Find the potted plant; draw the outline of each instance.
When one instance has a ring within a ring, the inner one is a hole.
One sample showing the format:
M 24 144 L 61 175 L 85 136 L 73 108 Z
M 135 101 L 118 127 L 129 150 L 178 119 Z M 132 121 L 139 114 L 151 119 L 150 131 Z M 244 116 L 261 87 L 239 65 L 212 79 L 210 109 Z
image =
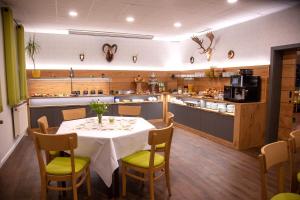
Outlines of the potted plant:
M 35 65 L 35 58 L 36 56 L 39 52 L 40 47 L 36 40 L 35 39 L 35 35 L 31 36 L 33 37 L 30 37 L 27 43 L 25 48 L 27 55 L 31 60 L 33 64 L 34 68 L 34 70 L 32 72 L 32 77 L 35 78 L 39 78 L 40 76 L 40 70 L 36 70 Z
M 102 118 L 103 114 L 107 112 L 108 108 L 108 104 L 104 103 L 105 102 L 94 101 L 89 104 L 89 105 L 92 111 L 94 111 L 97 115 L 98 119 L 98 123 L 101 124 L 102 122 Z

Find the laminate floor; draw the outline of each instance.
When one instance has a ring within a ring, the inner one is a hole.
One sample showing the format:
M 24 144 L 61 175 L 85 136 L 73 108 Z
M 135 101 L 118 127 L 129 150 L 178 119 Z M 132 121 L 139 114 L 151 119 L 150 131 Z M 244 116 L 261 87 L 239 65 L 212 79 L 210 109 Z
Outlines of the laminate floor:
M 174 134 L 170 160 L 171 180 L 172 196 L 169 198 L 166 190 L 164 178 L 158 180 L 155 185 L 155 193 L 156 199 L 191 200 L 256 200 L 260 199 L 260 187 L 259 164 L 257 157 L 258 150 L 254 150 L 243 152 L 228 148 L 220 144 L 218 144 L 182 129 L 176 128 Z M 40 185 L 39 169 L 34 148 L 33 143 L 29 137 L 25 136 L 7 161 L 0 170 L 0 199 L 5 200 L 18 199 L 22 200 L 33 199 L 39 199 Z M 126 199 L 138 200 L 145 199 L 149 199 L 148 190 L 148 183 L 142 188 L 140 183 L 132 179 L 128 178 L 128 194 Z M 108 199 L 106 187 L 100 178 L 92 171 L 92 197 L 89 199 Z M 72 195 L 69 191 L 65 197 L 59 196 L 58 192 L 52 191 L 48 191 L 48 199 L 72 199 Z M 79 199 L 87 199 L 86 187 L 82 186 L 79 190 Z M 270 190 L 274 192 L 274 172 L 271 176 Z

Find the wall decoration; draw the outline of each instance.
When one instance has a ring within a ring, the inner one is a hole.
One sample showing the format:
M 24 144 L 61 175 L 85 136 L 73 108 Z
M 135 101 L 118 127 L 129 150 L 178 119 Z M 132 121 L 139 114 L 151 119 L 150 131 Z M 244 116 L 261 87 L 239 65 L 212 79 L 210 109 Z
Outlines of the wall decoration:
M 133 58 L 132 59 L 133 63 L 136 63 L 138 58 L 137 55 L 135 55 L 131 57 Z
M 117 45 L 115 44 L 111 45 L 107 43 L 106 43 L 102 46 L 102 50 L 106 57 L 106 59 L 109 63 L 110 62 L 113 60 L 114 56 L 114 55 L 117 51 Z
M 235 55 L 235 52 L 233 50 L 229 50 L 228 53 L 228 59 L 233 59 Z
M 200 49 L 202 49 L 202 53 L 201 51 L 200 54 L 206 54 L 207 60 L 209 61 L 211 60 L 212 52 L 213 48 L 212 50 L 212 45 L 214 38 L 214 34 L 212 32 L 208 32 L 206 35 L 207 38 L 209 39 L 210 43 L 206 49 L 203 44 L 204 40 L 205 39 L 199 39 L 199 38 L 195 36 L 194 35 L 191 39 L 195 42 L 200 46 Z
M 190 63 L 193 64 L 194 62 L 194 57 L 192 55 L 190 58 Z
M 80 53 L 79 56 L 80 61 L 84 61 L 85 57 L 85 54 L 84 53 Z

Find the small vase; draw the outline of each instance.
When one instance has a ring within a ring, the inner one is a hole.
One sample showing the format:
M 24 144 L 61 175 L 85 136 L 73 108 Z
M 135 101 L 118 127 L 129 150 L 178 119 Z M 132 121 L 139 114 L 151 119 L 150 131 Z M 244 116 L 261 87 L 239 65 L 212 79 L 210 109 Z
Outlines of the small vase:
M 102 122 L 102 114 L 97 114 L 98 119 L 98 123 L 101 124 Z

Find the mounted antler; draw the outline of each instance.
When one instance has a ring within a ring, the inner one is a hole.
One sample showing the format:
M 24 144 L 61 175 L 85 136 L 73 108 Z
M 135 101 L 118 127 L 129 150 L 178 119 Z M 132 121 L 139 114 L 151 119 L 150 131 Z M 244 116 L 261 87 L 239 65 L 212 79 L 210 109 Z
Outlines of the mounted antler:
M 212 52 L 212 48 L 211 48 L 214 38 L 214 36 L 212 32 L 208 32 L 206 35 L 206 36 L 210 41 L 210 43 L 208 47 L 206 49 L 203 45 L 204 40 L 202 39 L 197 38 L 199 37 L 194 36 L 193 35 L 192 40 L 198 44 L 199 44 L 200 48 L 201 50 L 202 48 L 202 52 L 199 53 L 203 54 L 205 53 L 207 57 L 207 60 L 210 61 Z
M 103 53 L 105 53 L 106 59 L 109 63 L 110 62 L 113 60 L 114 55 L 117 51 L 117 45 L 115 44 L 111 45 L 106 43 L 106 44 L 103 45 L 102 48 Z

